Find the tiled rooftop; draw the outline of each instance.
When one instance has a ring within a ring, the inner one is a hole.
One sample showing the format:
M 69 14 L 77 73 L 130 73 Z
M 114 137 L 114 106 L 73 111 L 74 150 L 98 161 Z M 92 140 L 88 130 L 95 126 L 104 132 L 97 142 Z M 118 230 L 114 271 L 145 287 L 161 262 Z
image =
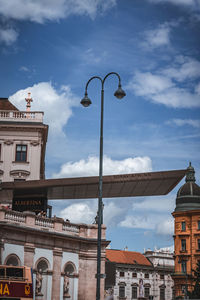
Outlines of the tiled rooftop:
M 148 266 L 152 266 L 151 262 L 142 254 L 138 252 L 129 251 L 115 250 L 106 249 L 106 259 L 111 262 L 114 262 L 122 264 L 136 264 Z
M 18 111 L 18 109 L 7 99 L 9 98 L 0 98 L 0 110 L 6 110 L 11 111 L 15 110 Z

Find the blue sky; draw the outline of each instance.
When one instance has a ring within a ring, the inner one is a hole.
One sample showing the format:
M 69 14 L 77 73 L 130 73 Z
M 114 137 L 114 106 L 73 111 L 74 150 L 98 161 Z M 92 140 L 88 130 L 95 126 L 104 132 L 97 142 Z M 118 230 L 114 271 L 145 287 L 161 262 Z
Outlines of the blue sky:
M 21 109 L 25 110 L 25 98 L 30 90 L 33 99 L 32 110 L 45 112 L 45 122 L 50 125 L 46 159 L 46 178 L 98 175 L 98 167 L 100 102 L 100 85 L 98 81 L 91 81 L 88 91 L 93 103 L 89 108 L 83 108 L 79 103 L 84 94 L 85 84 L 90 77 L 96 75 L 104 76 L 113 71 L 120 73 L 123 87 L 127 95 L 123 100 L 119 101 L 113 96 L 118 84 L 117 78 L 113 76 L 108 78 L 105 84 L 104 161 L 104 174 L 111 174 L 179 169 L 187 168 L 190 160 L 195 168 L 198 185 L 200 176 L 200 130 L 200 38 L 200 2 L 196 0 L 58 0 L 26 0 L 0 0 L 0 35 L 1 97 L 7 97 Z M 141 251 L 145 248 L 164 247 L 173 245 L 173 220 L 170 213 L 174 210 L 177 188 L 165 197 L 105 199 L 104 218 L 107 228 L 107 239 L 111 240 L 111 248 L 122 249 L 126 246 L 131 250 Z M 74 222 L 93 222 L 97 208 L 97 199 L 80 201 L 52 201 L 55 214 L 69 219 Z

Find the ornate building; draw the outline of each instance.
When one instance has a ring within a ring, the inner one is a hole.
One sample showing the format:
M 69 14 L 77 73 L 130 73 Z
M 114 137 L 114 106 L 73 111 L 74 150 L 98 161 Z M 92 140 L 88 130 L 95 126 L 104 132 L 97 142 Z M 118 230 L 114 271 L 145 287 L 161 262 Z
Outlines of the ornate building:
M 43 179 L 45 176 L 45 154 L 48 131 L 48 125 L 43 124 L 43 112 L 30 111 L 30 104 L 32 101 L 30 93 L 26 99 L 27 104 L 26 111 L 20 111 L 6 98 L 0 98 L 0 181 L 19 181 Z M 3 191 L 0 191 L 0 203 L 12 203 L 12 197 Z
M 94 300 L 96 296 L 96 283 L 95 276 L 96 272 L 97 242 L 97 225 L 73 224 L 57 217 L 49 218 L 37 216 L 32 212 L 19 212 L 0 208 L 0 264 L 20 266 L 25 266 L 33 268 L 34 299 L 39 300 Z M 105 238 L 105 227 L 102 227 L 102 273 L 105 273 L 105 248 L 108 244 Z M 103 281 L 102 280 L 101 292 L 103 297 Z
M 44 176 L 44 166 L 45 152 L 48 130 L 48 126 L 43 123 L 43 112 L 34 112 L 30 111 L 30 104 L 32 100 L 29 93 L 27 100 L 27 107 L 26 111 L 20 111 L 6 98 L 0 98 L 0 181 L 4 182 L 0 186 L 0 264 L 31 267 L 33 272 L 34 300 L 94 300 L 96 297 L 96 277 L 95 279 L 97 260 L 97 225 L 74 224 L 57 217 L 46 217 L 46 215 L 42 215 L 35 209 L 38 201 L 43 201 L 47 208 L 47 198 L 46 193 L 43 189 L 39 187 L 39 182 L 43 180 Z M 28 191 L 25 189 L 19 193 L 9 189 L 1 188 L 4 183 L 8 185 L 24 183 L 15 181 L 22 181 L 35 182 L 37 179 L 37 185 L 36 189 Z M 105 238 L 105 226 L 102 229 L 102 273 L 105 273 L 105 248 L 108 244 Z M 101 287 L 101 299 L 103 299 L 104 283 L 102 278 Z
M 173 254 L 168 251 L 158 250 L 153 251 L 149 250 L 142 254 L 138 252 L 115 250 L 106 249 L 106 290 L 113 293 L 114 300 L 128 300 L 139 299 L 139 297 L 145 297 L 145 299 L 162 300 L 173 300 L 173 290 L 174 284 L 171 275 L 174 269 L 174 263 Z
M 200 260 L 200 188 L 195 182 L 195 173 L 194 168 L 190 164 L 187 170 L 186 179 L 186 183 L 182 186 L 180 188 L 177 194 L 175 211 L 172 214 L 174 218 L 175 228 L 174 238 L 175 256 L 175 271 L 173 275 L 173 280 L 174 278 L 176 296 L 187 296 L 187 288 L 190 292 L 193 288 L 193 284 L 192 275 L 193 271 L 196 267 L 197 261 Z

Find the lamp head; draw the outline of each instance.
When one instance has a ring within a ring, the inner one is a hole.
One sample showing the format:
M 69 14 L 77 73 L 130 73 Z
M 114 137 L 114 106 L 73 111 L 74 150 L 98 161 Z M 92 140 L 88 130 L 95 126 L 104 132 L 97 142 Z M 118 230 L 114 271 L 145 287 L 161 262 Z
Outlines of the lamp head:
M 118 89 L 115 91 L 114 96 L 119 99 L 122 99 L 125 95 L 126 97 L 126 95 L 125 91 L 121 88 L 121 84 L 119 84 Z
M 88 107 L 91 103 L 92 105 L 92 102 L 89 98 L 86 92 L 84 97 L 80 102 L 84 107 Z

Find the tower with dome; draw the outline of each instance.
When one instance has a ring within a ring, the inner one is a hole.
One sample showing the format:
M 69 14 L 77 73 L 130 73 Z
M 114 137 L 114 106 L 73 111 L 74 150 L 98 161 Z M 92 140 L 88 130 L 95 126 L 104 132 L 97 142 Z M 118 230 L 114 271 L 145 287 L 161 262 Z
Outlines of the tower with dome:
M 175 271 L 173 275 L 175 292 L 177 296 L 182 296 L 187 298 L 188 292 L 192 290 L 194 284 L 192 274 L 193 276 L 193 271 L 196 267 L 198 260 L 200 260 L 200 186 L 195 183 L 195 171 L 190 162 L 186 175 L 185 184 L 181 186 L 177 193 L 175 210 L 172 214 L 174 218 L 174 239 L 175 261 Z

